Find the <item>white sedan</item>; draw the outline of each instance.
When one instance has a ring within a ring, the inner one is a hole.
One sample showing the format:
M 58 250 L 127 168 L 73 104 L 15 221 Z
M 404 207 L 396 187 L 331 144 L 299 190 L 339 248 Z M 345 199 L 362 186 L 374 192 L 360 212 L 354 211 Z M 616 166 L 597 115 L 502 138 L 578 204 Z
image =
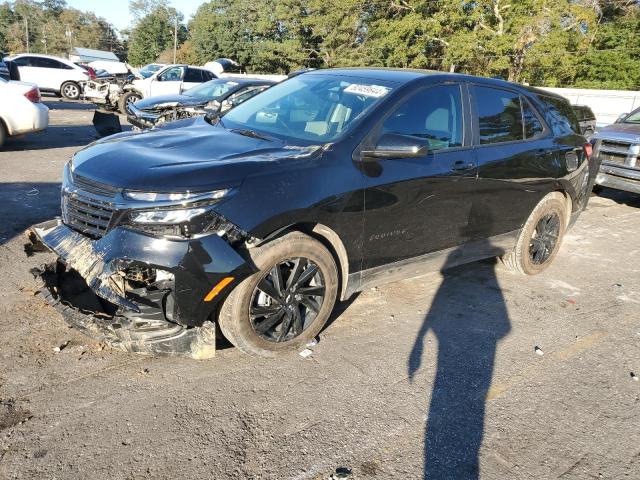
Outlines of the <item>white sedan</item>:
M 8 137 L 17 136 L 46 129 L 49 121 L 48 108 L 41 103 L 39 90 L 35 85 L 22 82 L 8 82 L 0 78 L 0 147 Z

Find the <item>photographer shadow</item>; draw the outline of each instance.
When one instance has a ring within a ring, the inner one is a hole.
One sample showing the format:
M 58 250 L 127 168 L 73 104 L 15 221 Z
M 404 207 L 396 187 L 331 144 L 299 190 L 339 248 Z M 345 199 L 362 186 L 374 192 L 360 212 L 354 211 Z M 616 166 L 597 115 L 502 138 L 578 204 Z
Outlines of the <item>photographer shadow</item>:
M 437 368 L 428 412 L 424 437 L 424 479 L 475 479 L 479 477 L 479 455 L 484 433 L 485 405 L 491 384 L 498 342 L 510 332 L 510 322 L 502 291 L 495 274 L 495 262 L 483 262 L 447 270 L 456 265 L 464 247 L 460 247 L 450 254 L 443 268 L 444 277 L 418 333 L 408 360 L 408 374 L 411 382 L 421 366 L 426 336 L 430 330 L 437 338 Z M 487 241 L 474 242 L 474 248 L 486 248 L 501 253 Z

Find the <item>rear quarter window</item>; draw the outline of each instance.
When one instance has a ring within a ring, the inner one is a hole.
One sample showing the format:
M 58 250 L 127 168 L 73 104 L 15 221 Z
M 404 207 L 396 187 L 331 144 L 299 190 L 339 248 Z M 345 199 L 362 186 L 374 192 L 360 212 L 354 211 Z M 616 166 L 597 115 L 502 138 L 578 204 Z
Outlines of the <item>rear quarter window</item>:
M 581 131 L 578 119 L 574 110 L 568 101 L 560 98 L 543 96 L 539 96 L 538 99 L 546 105 L 547 121 L 554 135 L 561 136 L 576 134 L 580 134 Z

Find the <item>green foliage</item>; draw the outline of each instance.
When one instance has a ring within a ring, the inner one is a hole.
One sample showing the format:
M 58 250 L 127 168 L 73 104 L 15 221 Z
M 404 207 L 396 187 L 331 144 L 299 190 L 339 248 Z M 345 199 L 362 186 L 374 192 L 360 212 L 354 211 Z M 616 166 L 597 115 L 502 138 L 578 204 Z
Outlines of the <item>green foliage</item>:
M 640 89 L 640 2 L 635 0 L 209 0 L 202 4 L 187 25 L 179 25 L 177 61 L 202 64 L 223 56 L 238 61 L 248 72 L 283 73 L 303 67 L 374 66 L 436 69 L 488 76 L 499 76 L 509 80 L 548 86 L 580 86 L 598 88 Z M 18 0 L 0 3 L 0 50 L 26 51 L 25 18 L 29 20 L 29 42 L 32 51 L 65 54 L 71 45 L 111 50 L 123 55 L 128 51 L 130 63 L 139 65 L 158 60 L 173 62 L 174 22 L 183 20 L 167 0 L 130 0 L 130 10 L 136 20 L 131 32 L 122 32 L 125 40 L 119 39 L 110 24 L 90 14 L 68 8 L 64 0 Z M 72 34 L 71 38 L 65 35 L 68 26 Z
M 129 63 L 140 66 L 155 61 L 165 51 L 174 46 L 174 38 L 175 22 L 179 22 L 178 33 L 178 43 L 180 44 L 186 40 L 187 34 L 186 28 L 180 24 L 182 16 L 164 0 L 159 1 L 139 0 L 131 3 L 132 10 L 139 19 L 132 31 L 129 38 L 129 48 L 128 55 Z
M 306 13 L 303 0 L 264 0 L 258 2 L 254 0 L 212 0 L 200 6 L 189 25 L 195 56 L 201 64 L 223 57 L 231 58 L 243 65 L 247 70 L 285 73 L 292 69 L 307 65 L 312 62 L 313 54 L 309 45 L 310 40 L 308 29 L 305 23 Z
M 544 85 L 579 85 L 639 88 L 639 39 L 640 5 L 635 1 L 590 0 L 266 0 L 259 2 L 247 0 L 211 0 L 200 7 L 189 25 L 195 58 L 202 63 L 218 57 L 230 57 L 240 62 L 248 71 L 283 72 L 302 66 L 378 66 L 424 68 L 500 77 Z
M 45 0 L 38 2 L 31 0 L 20 0 L 13 2 L 5 2 L 0 5 L 0 51 L 6 51 L 12 53 L 21 53 L 27 51 L 26 21 L 29 33 L 29 51 L 36 53 L 46 53 L 63 56 L 67 56 L 72 47 L 82 47 L 113 51 L 121 55 L 126 54 L 122 41 L 118 37 L 115 30 L 109 23 L 93 14 L 84 12 L 68 7 L 64 0 Z

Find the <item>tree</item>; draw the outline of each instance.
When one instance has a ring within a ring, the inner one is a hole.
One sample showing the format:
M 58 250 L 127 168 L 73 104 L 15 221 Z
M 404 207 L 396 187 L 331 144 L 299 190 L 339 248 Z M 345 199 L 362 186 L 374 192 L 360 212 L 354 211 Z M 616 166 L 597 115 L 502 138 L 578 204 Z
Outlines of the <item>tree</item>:
M 26 26 L 28 26 L 29 38 L 29 51 L 37 53 L 48 53 L 57 55 L 66 56 L 72 47 L 78 46 L 116 51 L 122 51 L 122 44 L 114 28 L 107 22 L 91 13 L 69 8 L 64 0 L 45 0 L 38 2 L 31 0 L 19 0 L 11 3 L 7 2 L 0 4 L 0 50 L 7 50 L 14 53 L 21 53 L 27 50 Z
M 251 0 L 213 0 L 200 6 L 189 25 L 194 50 L 200 63 L 205 63 L 222 57 L 231 58 L 249 70 L 267 72 L 279 72 L 284 73 L 307 64 L 309 53 L 304 42 L 308 39 L 308 31 L 304 22 L 305 10 L 303 0 L 265 0 L 258 2 Z
M 130 63 L 134 65 L 142 65 L 153 62 L 166 50 L 173 47 L 175 22 L 179 22 L 178 35 L 178 40 L 180 44 L 186 40 L 187 36 L 186 28 L 180 24 L 183 18 L 175 9 L 167 6 L 166 2 L 162 1 L 154 2 L 144 1 L 142 7 L 137 4 L 141 2 L 132 2 L 132 6 L 140 17 L 130 34 L 128 57 Z

